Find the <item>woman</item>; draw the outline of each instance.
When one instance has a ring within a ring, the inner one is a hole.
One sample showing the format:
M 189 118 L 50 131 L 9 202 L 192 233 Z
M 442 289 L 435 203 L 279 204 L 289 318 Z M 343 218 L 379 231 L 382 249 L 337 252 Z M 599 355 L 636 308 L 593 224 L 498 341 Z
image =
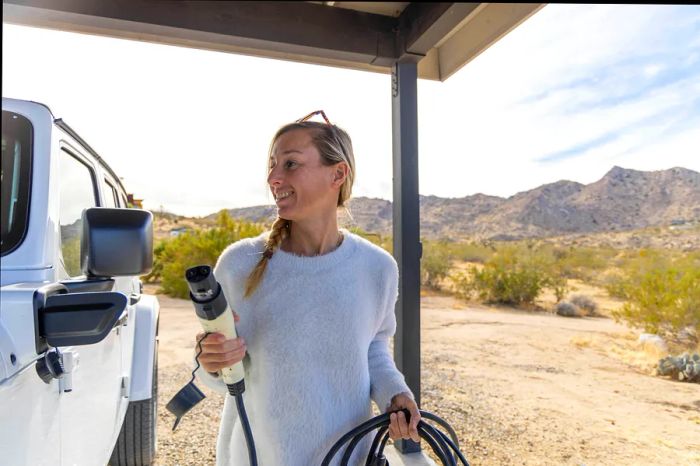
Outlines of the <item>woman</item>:
M 337 225 L 337 210 L 349 200 L 356 170 L 351 141 L 346 132 L 328 121 L 322 110 L 277 130 L 270 146 L 268 184 L 278 208 L 278 217 L 269 233 L 239 241 L 224 250 L 213 270 L 234 312 L 239 339 L 226 340 L 221 334 L 210 334 L 203 339 L 198 376 L 209 387 L 225 393 L 225 386 L 216 373 L 223 368 L 243 360 L 246 388 L 243 397 L 261 466 L 311 466 L 320 464 L 326 453 L 343 434 L 372 417 L 371 400 L 384 412 L 406 408 L 412 413 L 410 425 L 402 413 L 391 415 L 390 438 L 420 440 L 416 426 L 421 417 L 412 395 L 388 350 L 388 341 L 395 331 L 394 307 L 398 292 L 398 267 L 391 254 Z M 247 465 L 247 450 L 234 401 L 226 396 L 217 445 L 217 465 Z M 364 464 L 371 440 L 368 435 L 353 453 L 350 464 Z M 306 121 L 319 112 L 327 123 Z

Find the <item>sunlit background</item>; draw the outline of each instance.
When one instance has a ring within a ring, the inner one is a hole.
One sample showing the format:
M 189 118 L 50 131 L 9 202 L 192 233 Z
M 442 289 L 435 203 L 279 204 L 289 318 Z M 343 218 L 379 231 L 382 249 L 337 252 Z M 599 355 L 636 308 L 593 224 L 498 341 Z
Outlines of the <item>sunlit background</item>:
M 597 180 L 615 165 L 638 170 L 659 170 L 679 166 L 700 171 L 700 6 L 548 5 L 445 82 L 418 82 L 420 193 L 452 198 L 481 193 L 506 197 L 562 178 L 587 184 Z M 221 209 L 272 203 L 265 186 L 266 152 L 277 127 L 319 108 L 352 136 L 358 170 L 354 195 L 392 199 L 390 77 L 386 75 L 3 24 L 2 96 L 45 102 L 57 116 L 69 123 L 122 177 L 127 190 L 143 200 L 146 208 L 202 217 Z

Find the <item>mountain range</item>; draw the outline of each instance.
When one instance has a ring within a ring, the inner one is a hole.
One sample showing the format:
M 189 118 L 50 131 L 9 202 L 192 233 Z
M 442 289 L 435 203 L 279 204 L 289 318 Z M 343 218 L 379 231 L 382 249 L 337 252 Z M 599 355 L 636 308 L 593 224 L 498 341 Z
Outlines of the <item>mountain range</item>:
M 700 172 L 678 167 L 659 171 L 639 171 L 615 166 L 599 180 L 588 185 L 565 180 L 543 185 L 528 191 L 521 192 L 507 198 L 478 194 L 457 198 L 443 198 L 435 196 L 420 196 L 421 236 L 428 238 L 467 238 L 512 239 L 555 236 L 573 233 L 589 233 L 632 230 L 646 227 L 700 223 Z M 348 206 L 351 216 L 341 212 L 341 223 L 345 226 L 357 226 L 370 233 L 391 234 L 392 204 L 388 200 L 360 197 L 351 199 Z M 233 217 L 258 222 L 271 222 L 276 214 L 276 206 L 258 206 L 228 210 Z

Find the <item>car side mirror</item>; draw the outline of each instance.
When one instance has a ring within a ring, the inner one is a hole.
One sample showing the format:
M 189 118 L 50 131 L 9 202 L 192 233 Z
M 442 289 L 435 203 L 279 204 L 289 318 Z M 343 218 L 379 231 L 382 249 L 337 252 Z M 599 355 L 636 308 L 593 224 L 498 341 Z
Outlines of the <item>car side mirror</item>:
M 150 211 L 138 209 L 105 208 L 97 207 L 84 210 L 82 215 L 83 231 L 81 243 L 81 270 L 87 277 L 107 277 L 140 275 L 150 272 L 153 264 L 153 217 Z
M 44 304 L 38 311 L 38 334 L 50 345 L 54 347 L 71 346 L 94 344 L 103 340 L 116 324 L 127 305 L 127 297 L 119 292 L 90 292 L 84 293 L 56 294 L 47 297 Z

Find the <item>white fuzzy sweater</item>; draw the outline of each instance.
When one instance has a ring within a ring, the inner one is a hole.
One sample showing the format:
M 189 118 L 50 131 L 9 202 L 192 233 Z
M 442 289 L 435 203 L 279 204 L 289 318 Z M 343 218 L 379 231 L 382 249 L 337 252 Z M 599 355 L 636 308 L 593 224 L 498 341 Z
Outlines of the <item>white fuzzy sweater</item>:
M 245 281 L 259 259 L 268 233 L 231 244 L 221 255 L 214 270 L 230 305 L 240 316 L 236 332 L 246 340 L 247 354 L 244 360 L 246 390 L 243 397 L 254 438 L 260 466 L 319 466 L 331 446 L 345 433 L 372 417 L 371 399 L 384 413 L 394 395 L 410 391 L 389 352 L 388 343 L 396 328 L 394 308 L 398 293 L 398 268 L 393 256 L 368 241 L 343 229 L 344 240 L 336 250 L 320 256 L 302 257 L 277 249 L 270 261 L 259 287 L 249 299 L 243 299 Z M 248 462 L 247 450 L 235 403 L 231 396 L 226 395 L 217 444 L 217 466 L 246 466 Z M 203 384 L 227 394 L 224 382 L 200 368 L 196 373 Z M 354 451 L 350 464 L 363 464 L 373 436 L 367 435 Z M 333 465 L 338 464 L 344 450 L 340 451 Z

